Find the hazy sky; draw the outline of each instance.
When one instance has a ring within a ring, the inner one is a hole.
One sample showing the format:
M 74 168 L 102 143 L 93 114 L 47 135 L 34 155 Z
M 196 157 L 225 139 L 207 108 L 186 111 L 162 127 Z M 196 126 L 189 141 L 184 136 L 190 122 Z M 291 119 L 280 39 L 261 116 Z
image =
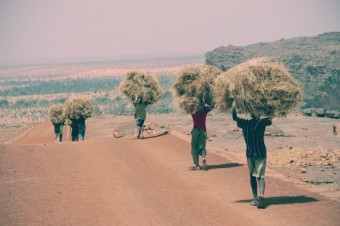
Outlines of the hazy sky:
M 302 36 L 312 36 L 331 31 L 340 31 L 340 0 L 193 0 L 0 0 L 0 64 L 19 61 L 25 59 L 46 59 L 76 57 L 96 57 L 169 53 L 193 53 L 210 51 L 219 46 L 236 45 L 244 45 Z

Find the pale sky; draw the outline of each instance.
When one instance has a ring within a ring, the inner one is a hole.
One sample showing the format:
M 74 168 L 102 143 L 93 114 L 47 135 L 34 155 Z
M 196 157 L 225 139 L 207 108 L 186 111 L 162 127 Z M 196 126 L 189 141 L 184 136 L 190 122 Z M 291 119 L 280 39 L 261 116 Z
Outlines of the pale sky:
M 113 56 L 166 54 L 171 53 L 187 54 L 192 53 L 204 53 L 220 46 L 235 45 L 245 45 L 277 40 L 283 38 L 290 38 L 304 36 L 315 36 L 325 32 L 340 31 L 340 0 L 172 0 L 0 0 L 0 65 L 30 60 L 82 57 L 106 57 Z

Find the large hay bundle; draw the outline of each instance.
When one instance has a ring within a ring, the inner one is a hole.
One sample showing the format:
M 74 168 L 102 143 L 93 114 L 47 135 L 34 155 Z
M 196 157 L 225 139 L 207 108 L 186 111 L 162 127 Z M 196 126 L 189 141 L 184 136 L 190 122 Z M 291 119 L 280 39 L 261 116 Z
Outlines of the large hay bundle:
M 232 68 L 225 73 L 221 74 L 216 81 L 214 87 L 214 92 L 217 108 L 226 110 L 225 109 L 232 107 L 232 104 L 241 112 L 253 114 L 259 117 L 269 117 L 284 116 L 300 102 L 302 98 L 302 93 L 298 81 L 293 78 L 282 64 L 270 62 L 269 58 L 255 58 Z
M 65 111 L 65 106 L 61 104 L 59 104 L 51 106 L 48 113 L 51 120 L 54 124 L 57 124 L 64 123 L 66 118 Z
M 159 100 L 163 93 L 162 89 L 157 78 L 148 73 L 135 71 L 130 71 L 132 72 L 127 73 L 125 79 L 120 83 L 119 91 L 127 96 L 133 103 L 137 103 L 152 104 Z
M 214 80 L 221 72 L 219 69 L 213 66 L 204 65 L 188 66 L 177 73 L 176 73 L 175 77 L 174 88 L 176 92 L 179 107 L 188 113 L 197 112 L 203 109 L 206 104 L 212 108 L 213 108 L 215 104 L 212 87 Z
M 93 107 L 90 101 L 80 98 L 76 98 L 78 99 L 73 99 L 73 100 L 66 103 L 65 110 L 65 114 L 68 118 L 73 119 L 77 119 L 81 117 L 81 116 L 85 118 L 85 119 L 91 117 L 92 111 L 93 111 Z

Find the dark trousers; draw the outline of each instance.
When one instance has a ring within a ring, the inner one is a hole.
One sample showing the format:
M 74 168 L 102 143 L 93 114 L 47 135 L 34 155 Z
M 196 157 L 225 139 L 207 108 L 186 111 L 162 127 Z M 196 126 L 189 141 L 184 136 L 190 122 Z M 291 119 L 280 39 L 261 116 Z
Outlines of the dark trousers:
M 205 130 L 196 128 L 192 128 L 194 129 L 191 132 L 192 136 L 191 145 L 191 150 L 193 161 L 195 165 L 199 165 L 199 155 L 201 155 L 203 157 L 207 156 L 206 155 L 206 142 L 207 134 Z

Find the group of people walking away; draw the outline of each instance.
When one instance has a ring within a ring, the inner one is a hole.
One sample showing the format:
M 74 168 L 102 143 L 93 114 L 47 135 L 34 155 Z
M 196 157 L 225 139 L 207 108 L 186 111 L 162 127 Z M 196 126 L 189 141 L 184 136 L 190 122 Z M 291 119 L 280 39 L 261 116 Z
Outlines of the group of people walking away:
M 70 136 L 72 141 L 77 141 L 85 139 L 85 133 L 86 129 L 85 120 L 91 116 L 93 109 L 91 102 L 85 99 L 81 98 L 76 98 L 69 101 L 65 104 L 56 104 L 51 106 L 48 113 L 53 125 L 56 136 L 56 142 L 62 142 L 63 130 L 64 125 L 65 127 L 65 121 L 70 126 L 70 130 L 67 131 Z
M 238 117 L 235 107 L 232 112 L 232 117 L 234 121 L 236 121 L 238 127 L 242 129 L 243 136 L 246 144 L 246 155 L 250 178 L 250 183 L 254 199 L 250 204 L 259 208 L 265 208 L 266 206 L 264 195 L 265 187 L 266 151 L 267 153 L 264 138 L 266 126 L 270 126 L 272 122 L 270 118 L 261 119 L 251 113 L 251 119 L 243 119 Z M 191 142 L 191 152 L 194 165 L 191 170 L 206 170 L 208 169 L 206 157 L 207 153 L 206 148 L 207 131 L 206 124 L 206 120 L 208 113 L 213 109 L 206 105 L 202 110 L 191 114 L 193 121 L 193 128 L 191 132 L 192 137 Z M 69 119 L 69 124 L 71 131 L 71 140 L 73 141 L 84 140 L 86 127 L 85 122 L 85 118 L 81 116 L 79 119 Z M 143 139 L 143 128 L 146 117 L 146 110 L 147 104 L 139 103 L 134 103 L 135 111 L 134 117 L 138 128 L 138 132 L 137 139 Z M 64 122 L 57 124 L 53 123 L 56 136 L 56 142 L 62 142 L 63 130 Z M 199 162 L 200 155 L 202 159 L 202 166 Z M 259 195 L 258 192 L 258 186 L 259 188 Z
M 79 140 L 83 141 L 85 138 L 86 125 L 85 124 L 85 118 L 82 116 L 81 116 L 77 119 L 69 119 L 69 124 L 71 132 L 71 140 L 74 141 L 79 141 Z
M 243 119 L 238 117 L 236 109 L 233 107 L 232 116 L 233 120 L 236 121 L 238 127 L 242 129 L 243 135 L 246 145 L 246 155 L 250 178 L 250 183 L 254 199 L 250 204 L 259 208 L 264 208 L 266 207 L 264 195 L 265 189 L 266 150 L 266 147 L 264 141 L 264 135 L 266 126 L 270 126 L 272 122 L 270 118 L 259 119 L 256 115 L 251 114 L 251 119 Z M 207 131 L 206 124 L 206 119 L 208 114 L 213 108 L 207 105 L 205 105 L 203 109 L 199 111 L 191 113 L 193 121 L 193 128 L 191 132 L 192 137 L 191 142 L 191 152 L 194 165 L 191 170 L 206 170 L 208 169 L 206 157 L 207 153 L 206 148 Z M 85 118 L 81 116 L 78 118 L 69 118 L 69 124 L 71 132 L 71 138 L 72 142 L 86 139 L 85 138 L 85 130 L 86 132 Z M 133 104 L 135 108 L 135 112 L 134 116 L 138 130 L 137 139 L 143 139 L 143 128 L 146 117 L 146 108 L 148 105 L 142 102 L 135 102 Z M 56 142 L 62 142 L 63 136 L 63 128 L 66 122 L 56 123 L 52 122 L 54 126 L 54 130 L 56 135 Z M 200 165 L 200 155 L 202 159 L 202 165 Z M 259 188 L 259 196 L 258 193 L 258 186 Z
M 264 199 L 265 185 L 266 153 L 266 147 L 264 141 L 264 137 L 266 126 L 270 126 L 272 122 L 270 118 L 261 119 L 251 113 L 251 119 L 243 119 L 238 117 L 236 109 L 233 107 L 232 116 L 233 120 L 236 121 L 238 127 L 242 129 L 243 136 L 246 144 L 246 155 L 250 178 L 250 183 L 254 199 L 252 200 L 250 204 L 261 209 L 266 207 L 265 198 Z M 191 114 L 193 121 L 193 128 L 191 132 L 192 137 L 191 144 L 191 151 L 194 164 L 191 170 L 201 170 L 199 169 L 207 170 L 206 149 L 207 130 L 206 129 L 206 119 L 208 112 L 212 109 L 206 108 L 202 110 Z M 202 156 L 202 168 L 199 163 L 199 156 Z M 258 196 L 258 186 L 260 191 Z
M 255 58 L 235 66 L 222 73 L 218 68 L 210 65 L 197 65 L 185 67 L 175 74 L 174 87 L 179 107 L 187 113 L 191 114 L 193 121 L 191 148 L 192 159 L 194 163 L 193 170 L 208 169 L 206 155 L 206 141 L 207 137 L 206 120 L 207 114 L 214 108 L 224 110 L 231 109 L 234 105 L 241 111 L 251 115 L 251 119 L 243 119 L 238 117 L 235 107 L 232 112 L 232 118 L 242 130 L 246 145 L 246 155 L 250 178 L 250 183 L 254 199 L 250 204 L 262 208 L 266 207 L 264 195 L 265 189 L 266 149 L 264 141 L 264 135 L 266 127 L 272 124 L 271 118 L 284 115 L 297 106 L 302 99 L 302 93 L 298 81 L 293 78 L 283 64 L 273 62 L 267 58 Z M 126 74 L 119 87 L 119 92 L 125 95 L 133 104 L 135 108 L 134 116 L 138 130 L 137 139 L 143 139 L 143 128 L 146 117 L 146 107 L 157 102 L 163 94 L 163 90 L 157 78 L 147 72 L 131 71 Z M 91 116 L 93 108 L 89 102 L 79 99 L 66 104 L 66 114 L 70 120 L 70 124 L 72 131 L 72 141 L 84 140 L 85 134 L 85 119 Z M 55 130 L 58 142 L 62 140 L 62 125 L 55 125 Z M 79 114 L 86 118 L 78 118 Z M 200 165 L 200 155 L 202 159 L 202 165 Z M 261 115 L 268 118 L 260 119 Z
M 207 134 L 205 123 L 208 110 L 205 105 L 211 106 L 222 112 L 232 109 L 232 117 L 236 122 L 237 126 L 242 129 L 246 147 L 247 164 L 249 169 L 250 183 L 254 198 L 250 204 L 264 209 L 266 205 L 264 196 L 265 188 L 266 148 L 264 141 L 264 133 L 267 126 L 272 124 L 271 118 L 285 116 L 288 112 L 298 106 L 303 99 L 302 91 L 299 83 L 294 77 L 290 75 L 289 70 L 281 63 L 275 62 L 271 59 L 264 57 L 250 59 L 242 63 L 236 65 L 223 72 L 214 66 L 208 65 L 188 66 L 176 73 L 174 81 L 174 86 L 179 107 L 186 112 L 191 114 L 193 121 L 191 148 L 192 157 L 194 163 L 193 170 L 207 169 L 207 152 L 205 146 L 205 142 Z M 241 112 L 251 115 L 251 119 L 243 119 L 238 117 L 235 107 Z M 199 163 L 200 155 L 202 158 L 202 167 Z
M 71 140 L 72 142 L 82 140 L 82 142 L 85 138 L 86 126 L 85 121 L 86 119 L 82 116 L 81 116 L 77 119 L 73 119 L 69 118 L 69 120 L 68 124 L 70 127 Z M 56 136 L 56 142 L 62 142 L 63 134 L 63 127 L 65 126 L 65 122 L 57 123 L 52 123 L 54 127 L 54 131 Z

